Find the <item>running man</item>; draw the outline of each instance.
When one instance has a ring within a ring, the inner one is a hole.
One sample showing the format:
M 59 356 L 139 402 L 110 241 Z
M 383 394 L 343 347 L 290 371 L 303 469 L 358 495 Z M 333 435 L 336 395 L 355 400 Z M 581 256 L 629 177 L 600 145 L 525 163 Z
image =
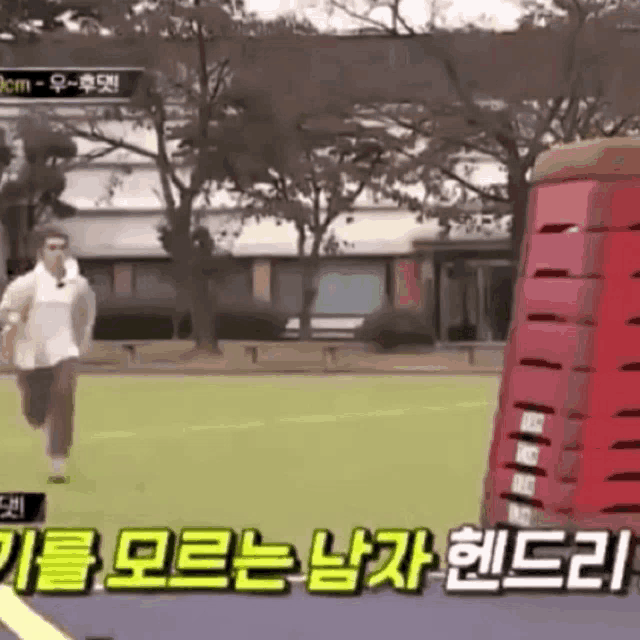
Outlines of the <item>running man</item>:
M 72 444 L 74 419 L 77 359 L 90 350 L 96 311 L 96 299 L 88 281 L 80 275 L 77 261 L 69 256 L 69 237 L 65 232 L 54 227 L 48 227 L 34 233 L 37 262 L 34 269 L 17 278 L 8 285 L 0 302 L 0 321 L 3 325 L 2 357 L 17 368 L 17 379 L 22 398 L 22 412 L 33 429 L 47 428 L 47 454 L 51 461 L 50 483 L 63 483 L 68 481 L 65 468 Z

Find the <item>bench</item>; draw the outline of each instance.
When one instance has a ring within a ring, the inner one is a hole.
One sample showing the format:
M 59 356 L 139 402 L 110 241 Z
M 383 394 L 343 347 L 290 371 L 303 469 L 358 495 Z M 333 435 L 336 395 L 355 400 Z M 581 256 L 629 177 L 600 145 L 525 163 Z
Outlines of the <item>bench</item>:
M 295 341 L 289 342 L 266 342 L 244 343 L 244 350 L 245 356 L 249 357 L 253 365 L 260 361 L 260 352 L 266 352 L 282 346 L 291 347 L 296 345 Z M 312 346 L 320 349 L 322 354 L 325 366 L 335 365 L 338 361 L 338 353 L 340 348 L 346 346 L 343 341 L 329 344 L 317 344 Z
M 138 349 L 142 347 L 161 344 L 166 342 L 168 344 L 175 344 L 175 341 L 165 340 L 135 340 L 113 341 L 95 341 L 99 344 L 103 344 L 119 348 L 125 352 L 127 356 L 127 365 L 136 364 L 138 361 Z
M 465 342 L 441 342 L 436 344 L 436 349 L 442 351 L 452 350 L 461 351 L 466 351 L 468 358 L 468 363 L 473 366 L 476 362 L 476 350 L 483 350 L 504 351 L 506 342 L 497 342 L 479 341 Z M 174 346 L 178 343 L 186 341 L 166 340 L 126 340 L 122 341 L 106 341 L 101 342 L 122 349 L 127 355 L 127 361 L 129 365 L 138 363 L 138 351 L 140 347 L 165 344 Z M 353 341 L 337 340 L 324 342 L 319 340 L 312 343 L 306 342 L 301 344 L 321 351 L 325 366 L 337 365 L 339 352 L 342 349 L 350 349 L 354 347 Z M 261 360 L 261 355 L 280 347 L 292 347 L 299 343 L 292 341 L 281 341 L 277 342 L 259 341 L 252 342 L 238 341 L 238 345 L 243 345 L 245 357 L 249 358 L 252 364 L 256 364 Z
M 149 346 L 160 346 L 164 344 L 173 346 L 185 341 L 167 340 L 124 340 L 122 341 L 95 341 L 99 344 L 107 345 L 118 348 L 125 352 L 127 356 L 127 364 L 130 365 L 138 363 L 139 348 Z M 274 342 L 258 341 L 254 342 L 238 341 L 238 344 L 244 347 L 244 356 L 250 358 L 252 364 L 257 364 L 260 359 L 260 353 L 265 353 L 279 347 L 291 347 L 296 345 L 297 343 L 293 341 Z M 323 359 L 325 366 L 335 365 L 338 360 L 338 352 L 341 347 L 346 346 L 344 342 L 332 342 L 327 344 L 317 343 L 312 345 L 312 349 L 320 349 L 322 353 Z M 308 345 L 311 343 L 304 343 Z
M 479 350 L 500 351 L 504 351 L 507 342 L 475 341 L 454 341 L 452 342 L 443 342 L 437 344 L 437 348 L 444 351 L 449 350 L 453 350 L 466 351 L 468 355 L 468 363 L 473 366 L 476 361 L 476 351 Z

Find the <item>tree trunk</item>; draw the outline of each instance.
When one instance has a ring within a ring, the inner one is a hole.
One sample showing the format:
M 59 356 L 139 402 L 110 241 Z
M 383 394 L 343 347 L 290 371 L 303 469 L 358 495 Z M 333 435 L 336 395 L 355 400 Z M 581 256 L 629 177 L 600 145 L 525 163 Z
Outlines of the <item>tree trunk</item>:
M 308 340 L 312 339 L 312 330 L 311 323 L 313 306 L 315 302 L 317 294 L 317 290 L 315 283 L 317 260 L 315 256 L 307 256 L 302 259 L 302 305 L 300 315 L 300 327 L 299 340 Z
M 202 353 L 221 354 L 215 332 L 215 305 L 209 290 L 209 278 L 203 271 L 202 264 L 196 257 L 178 262 L 176 259 L 177 282 L 182 285 L 176 303 L 176 313 L 174 318 L 183 317 L 183 306 L 189 311 L 191 322 L 191 338 L 194 342 L 194 349 L 191 355 L 196 355 Z
M 469 291 L 469 279 L 467 275 L 464 275 L 461 282 L 462 298 L 462 323 L 465 328 L 466 329 L 471 323 L 469 307 L 468 299 Z
M 522 256 L 523 242 L 526 231 L 527 223 L 528 201 L 528 184 L 513 187 L 515 193 L 512 200 L 513 204 L 513 218 L 511 238 L 511 249 L 513 264 L 515 269 L 514 274 L 518 272 Z
M 509 324 L 514 316 L 515 310 L 514 306 L 516 302 L 515 290 L 520 272 L 521 264 L 523 257 L 522 253 L 526 248 L 524 244 L 524 239 L 527 228 L 527 221 L 529 190 L 529 186 L 523 171 L 520 169 L 510 174 L 508 186 L 508 194 L 510 199 L 513 204 L 513 218 L 511 236 L 512 280 L 511 298 L 512 304 L 510 305 L 511 311 L 509 320 Z
M 209 279 L 203 274 L 201 269 L 195 268 L 190 279 L 191 309 L 193 336 L 195 343 L 195 350 L 201 352 L 219 354 L 221 353 L 215 331 L 215 316 L 213 300 L 209 290 Z
M 177 218 L 178 223 L 171 229 L 172 239 L 171 245 L 173 250 L 172 254 L 175 264 L 177 275 L 177 281 L 183 283 L 188 305 L 191 315 L 192 337 L 195 343 L 195 347 L 191 355 L 197 355 L 203 353 L 220 354 L 218 343 L 215 336 L 215 320 L 212 301 L 209 294 L 208 279 L 204 272 L 202 256 L 198 254 L 198 249 L 194 245 L 191 232 L 191 216 L 190 205 L 186 202 L 181 205 Z

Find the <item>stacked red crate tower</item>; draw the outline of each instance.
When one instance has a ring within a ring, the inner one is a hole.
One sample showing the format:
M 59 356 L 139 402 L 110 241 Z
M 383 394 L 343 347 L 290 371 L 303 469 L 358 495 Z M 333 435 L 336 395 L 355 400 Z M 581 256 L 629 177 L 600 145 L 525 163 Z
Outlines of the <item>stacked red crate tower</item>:
M 483 525 L 540 526 L 621 528 L 627 526 L 640 534 L 640 140 L 611 139 L 565 146 L 542 154 L 534 170 L 535 181 L 530 196 L 527 227 L 511 325 L 485 488 Z

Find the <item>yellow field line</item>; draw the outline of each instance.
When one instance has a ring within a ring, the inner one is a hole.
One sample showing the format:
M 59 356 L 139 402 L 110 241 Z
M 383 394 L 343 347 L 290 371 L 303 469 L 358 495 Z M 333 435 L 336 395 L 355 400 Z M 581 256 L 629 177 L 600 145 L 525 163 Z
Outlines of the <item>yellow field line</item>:
M 30 607 L 14 593 L 11 587 L 6 585 L 0 585 L 0 621 L 21 640 L 75 640 L 72 636 L 63 632 Z

